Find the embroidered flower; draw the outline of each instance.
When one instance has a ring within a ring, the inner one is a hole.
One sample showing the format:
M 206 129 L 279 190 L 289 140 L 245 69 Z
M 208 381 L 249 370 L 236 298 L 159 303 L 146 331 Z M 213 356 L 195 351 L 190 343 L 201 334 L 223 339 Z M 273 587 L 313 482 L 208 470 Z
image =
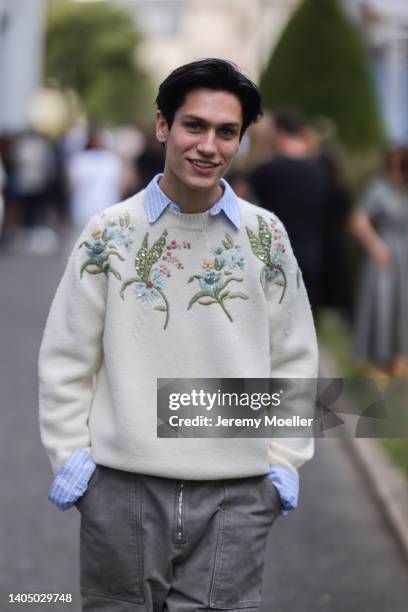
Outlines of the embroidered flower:
M 215 261 L 213 260 L 204 260 L 202 264 L 202 268 L 208 272 L 214 269 L 215 265 Z
M 216 263 L 217 261 L 216 269 L 224 268 L 230 271 L 237 269 L 244 269 L 245 262 L 240 252 L 241 247 L 239 245 L 235 245 L 232 237 L 228 234 L 226 234 L 222 244 L 214 246 L 211 250 L 216 257 Z
M 178 269 L 183 269 L 184 267 L 180 260 L 176 255 L 172 254 L 171 249 L 174 248 L 180 249 L 185 248 L 181 244 L 177 244 L 175 240 L 171 242 L 175 244 L 173 246 L 169 245 L 167 245 L 166 250 L 161 259 L 162 262 L 166 262 L 171 264 L 173 265 Z M 162 264 L 163 266 L 166 264 Z
M 216 246 L 211 249 L 211 250 L 214 255 L 221 255 L 224 249 L 222 246 Z
M 265 270 L 265 280 L 268 281 L 273 281 L 277 278 L 279 273 L 278 269 L 274 266 L 275 267 L 269 267 L 267 266 Z
M 244 269 L 245 263 L 243 256 L 239 252 L 238 247 L 228 250 L 223 251 L 220 258 L 223 264 L 223 267 L 230 270 L 239 269 Z
M 218 287 L 221 283 L 223 279 L 222 273 L 214 270 L 206 273 L 200 280 L 200 285 L 203 290 L 212 290 Z
M 129 252 L 134 242 L 133 236 L 131 234 L 134 228 L 130 228 L 122 229 L 116 231 L 112 236 L 112 240 L 118 245 L 122 246 Z
M 101 240 L 98 239 L 92 244 L 88 247 L 88 253 L 91 258 L 98 262 L 106 256 L 105 253 L 107 248 L 107 244 Z
M 135 283 L 134 292 L 137 298 L 141 298 L 142 301 L 151 302 L 159 297 L 159 293 L 155 289 L 152 283 L 149 280 L 147 283 L 139 282 Z
M 153 270 L 152 275 L 152 281 L 155 287 L 162 289 L 164 285 L 164 280 L 162 276 L 158 270 Z
M 107 222 L 102 238 L 108 242 L 110 247 L 122 246 L 129 252 L 134 242 L 133 235 L 135 227 L 131 222 L 129 215 L 127 213 L 123 216 L 120 216 L 116 218 L 110 218 Z
M 103 229 L 99 227 L 95 227 L 91 232 L 91 235 L 94 240 L 96 240 L 100 239 L 102 235 Z
M 258 221 L 258 236 L 254 231 L 247 227 L 246 228 L 252 251 L 257 258 L 263 263 L 260 273 L 260 279 L 262 287 L 265 288 L 266 282 L 271 281 L 282 286 L 282 292 L 279 301 L 281 303 L 286 293 L 287 281 L 286 274 L 283 265 L 283 254 L 285 251 L 283 231 L 278 228 L 276 219 L 272 218 L 270 222 L 272 230 L 261 215 L 257 215 Z
M 88 258 L 82 265 L 80 269 L 80 277 L 82 278 L 85 271 L 93 275 L 103 273 L 107 276 L 110 272 L 119 280 L 121 280 L 121 274 L 111 265 L 110 258 L 113 256 L 124 262 L 124 259 L 117 248 L 117 244 L 111 242 L 111 233 L 108 228 L 108 224 L 118 224 L 122 226 L 129 226 L 129 217 L 126 215 L 124 219 L 119 216 L 119 221 L 112 220 L 108 220 L 107 225 L 103 226 L 98 223 L 90 230 L 90 239 L 82 242 L 78 248 L 86 247 Z M 98 219 L 102 220 L 102 215 L 98 215 Z
M 163 290 L 164 286 L 164 275 L 170 278 L 170 273 L 166 264 L 158 262 L 160 259 L 175 264 L 178 269 L 183 267 L 180 261 L 176 258 L 169 255 L 171 249 L 177 248 L 177 244 L 175 240 L 166 245 L 168 232 L 164 230 L 156 242 L 149 249 L 149 233 L 145 234 L 142 244 L 136 255 L 134 264 L 137 276 L 128 279 L 122 283 L 120 295 L 123 300 L 126 289 L 131 285 L 134 285 L 134 292 L 137 298 L 147 302 L 152 302 L 160 298 L 164 301 L 153 309 L 165 313 L 164 329 L 166 329 L 169 321 L 170 313 L 170 306 L 167 298 Z M 152 267 L 156 264 L 159 265 L 159 269 Z M 166 252 L 165 256 L 162 255 Z
M 151 276 L 151 280 L 145 282 L 137 281 L 134 286 L 134 291 L 137 298 L 141 299 L 146 302 L 151 302 L 159 298 L 161 294 L 158 290 L 162 289 L 164 284 L 164 280 L 161 274 L 156 270 L 154 270 Z
M 217 245 L 210 250 L 216 257 L 213 259 L 204 260 L 201 266 L 206 272 L 203 274 L 195 274 L 189 278 L 188 283 L 198 280 L 201 290 L 192 297 L 186 310 L 190 310 L 193 305 L 197 302 L 201 305 L 219 304 L 222 309 L 230 321 L 234 320 L 224 304 L 227 300 L 239 298 L 245 300 L 249 299 L 247 295 L 241 292 L 232 292 L 227 286 L 233 282 L 242 282 L 244 279 L 233 276 L 231 270 L 244 267 L 244 259 L 239 253 L 240 247 L 235 245 L 231 236 L 226 234 L 221 246 Z

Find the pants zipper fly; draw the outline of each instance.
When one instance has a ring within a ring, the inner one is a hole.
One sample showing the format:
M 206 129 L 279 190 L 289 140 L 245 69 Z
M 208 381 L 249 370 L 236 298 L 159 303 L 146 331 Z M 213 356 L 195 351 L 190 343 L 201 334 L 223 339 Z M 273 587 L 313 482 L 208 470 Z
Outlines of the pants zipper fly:
M 177 541 L 183 541 L 183 520 L 182 516 L 183 510 L 183 503 L 184 485 L 184 481 L 180 481 L 178 493 L 177 504 L 177 518 L 176 523 Z

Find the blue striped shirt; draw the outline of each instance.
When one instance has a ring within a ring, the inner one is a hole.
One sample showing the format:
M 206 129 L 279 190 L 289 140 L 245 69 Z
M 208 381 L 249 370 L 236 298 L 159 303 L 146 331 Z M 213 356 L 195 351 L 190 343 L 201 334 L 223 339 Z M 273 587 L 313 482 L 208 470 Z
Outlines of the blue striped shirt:
M 96 465 L 89 453 L 80 448 L 72 453 L 59 470 L 52 484 L 48 494 L 48 499 L 61 510 L 67 510 L 85 493 L 88 487 L 88 483 L 95 470 Z M 278 490 L 282 506 L 281 515 L 286 516 L 289 510 L 295 509 L 298 503 L 299 481 L 298 473 L 290 469 L 277 465 L 270 466 L 268 475 L 272 482 Z
M 144 208 L 148 219 L 150 223 L 154 223 L 161 215 L 168 206 L 177 212 L 181 212 L 180 206 L 169 198 L 161 189 L 158 183 L 163 174 L 157 174 L 148 185 L 145 190 L 144 199 Z M 238 230 L 240 226 L 239 204 L 237 196 L 227 182 L 222 178 L 220 184 L 223 189 L 223 195 L 210 209 L 210 214 L 214 216 L 222 212 L 233 224 Z
M 81 449 L 74 451 L 60 468 L 52 484 L 48 494 L 48 499 L 60 509 L 64 511 L 71 507 L 87 491 L 88 483 L 95 470 L 96 465 L 89 453 Z M 268 476 L 279 492 L 282 507 L 281 515 L 286 516 L 289 510 L 297 508 L 299 488 L 299 477 L 296 471 L 278 465 L 274 465 L 269 468 Z M 164 175 L 158 174 L 152 180 L 146 188 L 144 198 L 144 206 L 149 223 L 155 223 L 168 206 L 177 212 L 181 212 L 180 206 L 169 199 L 159 187 L 158 180 Z M 240 229 L 239 201 L 233 190 L 225 180 L 221 179 L 220 183 L 223 189 L 223 196 L 210 209 L 210 214 L 214 216 L 222 212 L 236 228 Z

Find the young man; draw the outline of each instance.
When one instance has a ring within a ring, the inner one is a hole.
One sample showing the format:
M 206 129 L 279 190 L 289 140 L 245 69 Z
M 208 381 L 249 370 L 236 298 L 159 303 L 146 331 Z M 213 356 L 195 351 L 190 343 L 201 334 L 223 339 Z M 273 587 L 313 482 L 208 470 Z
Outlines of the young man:
M 259 610 L 265 539 L 276 516 L 296 507 L 298 490 L 297 468 L 313 455 L 313 439 L 208 438 L 192 439 L 157 438 L 156 378 L 221 378 L 315 377 L 317 368 L 316 339 L 308 300 L 285 230 L 273 214 L 237 198 L 223 178 L 237 150 L 244 131 L 261 114 L 258 89 L 233 64 L 219 59 L 205 59 L 178 68 L 159 86 L 156 136 L 166 149 L 164 174 L 156 176 L 144 191 L 92 218 L 77 242 L 51 308 L 40 353 L 40 419 L 42 438 L 56 475 L 48 497 L 62 510 L 75 503 L 81 514 L 81 589 L 83 610 L 192 612 L 198 610 Z

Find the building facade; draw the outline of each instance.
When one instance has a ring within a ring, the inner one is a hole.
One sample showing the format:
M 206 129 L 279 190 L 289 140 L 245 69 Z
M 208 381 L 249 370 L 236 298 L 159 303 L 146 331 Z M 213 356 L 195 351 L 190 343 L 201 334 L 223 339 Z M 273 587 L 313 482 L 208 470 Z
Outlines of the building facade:
M 46 4 L 45 0 L 0 0 L 0 132 L 10 132 L 24 129 L 29 124 L 30 106 L 33 95 L 41 83 L 42 76 L 43 34 L 45 18 Z
M 408 142 L 408 0 L 355 0 L 358 11 L 357 18 L 365 34 L 369 50 L 376 84 L 382 108 L 386 128 L 389 140 L 395 144 Z
M 110 0 L 132 12 L 143 37 L 143 43 L 140 50 L 142 63 L 148 70 L 157 84 L 176 66 L 198 58 L 213 56 L 229 59 L 235 62 L 252 78 L 257 80 L 270 52 L 299 0 L 218 0 L 141 0 Z

